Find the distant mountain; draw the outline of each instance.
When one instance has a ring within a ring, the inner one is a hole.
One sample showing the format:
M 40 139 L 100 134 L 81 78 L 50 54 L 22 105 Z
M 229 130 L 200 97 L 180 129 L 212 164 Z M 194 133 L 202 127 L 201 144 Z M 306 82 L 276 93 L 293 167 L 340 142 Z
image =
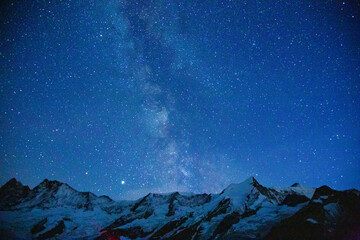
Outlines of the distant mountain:
M 219 194 L 181 194 L 177 192 L 168 194 L 158 194 L 150 193 L 136 201 L 114 201 L 106 196 L 100 196 L 87 192 L 78 192 L 67 184 L 56 181 L 45 180 L 33 189 L 23 185 L 14 178 L 0 188 L 0 239 L 99 239 L 207 239 L 360 239 L 360 194 L 358 190 L 336 191 L 326 186 L 318 188 L 304 187 L 297 183 L 290 187 L 276 188 L 269 188 L 261 185 L 253 176 L 239 184 L 231 184 Z

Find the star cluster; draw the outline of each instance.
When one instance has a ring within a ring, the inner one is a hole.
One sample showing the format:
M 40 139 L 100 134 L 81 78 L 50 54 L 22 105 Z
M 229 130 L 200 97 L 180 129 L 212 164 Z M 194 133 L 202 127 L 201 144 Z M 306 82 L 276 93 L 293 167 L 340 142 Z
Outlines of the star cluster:
M 238 182 L 252 175 L 266 185 L 289 185 L 297 181 L 307 185 L 318 186 L 325 184 L 338 189 L 360 188 L 360 88 L 360 5 L 355 1 L 271 1 L 267 2 L 243 1 L 76 1 L 6 1 L 1 4 L 0 81 L 1 111 L 0 145 L 1 185 L 13 176 L 32 187 L 45 178 L 63 181 L 80 190 L 109 195 L 116 199 L 133 199 L 150 192 L 218 192 L 232 182 Z

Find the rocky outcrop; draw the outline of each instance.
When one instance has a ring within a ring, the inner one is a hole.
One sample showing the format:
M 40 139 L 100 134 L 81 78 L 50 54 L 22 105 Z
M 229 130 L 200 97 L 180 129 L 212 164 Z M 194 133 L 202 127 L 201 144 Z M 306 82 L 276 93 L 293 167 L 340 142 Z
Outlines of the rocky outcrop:
M 17 205 L 27 197 L 30 192 L 30 188 L 27 186 L 23 185 L 14 178 L 10 180 L 4 185 L 0 188 L 0 210 L 9 210 L 13 207 Z
M 284 220 L 273 228 L 266 237 L 266 239 L 300 239 L 304 240 L 311 239 L 360 239 L 360 201 L 359 192 L 355 190 L 343 191 L 336 191 L 326 186 L 321 186 L 323 187 L 317 188 L 310 202 L 299 211 L 292 216 Z

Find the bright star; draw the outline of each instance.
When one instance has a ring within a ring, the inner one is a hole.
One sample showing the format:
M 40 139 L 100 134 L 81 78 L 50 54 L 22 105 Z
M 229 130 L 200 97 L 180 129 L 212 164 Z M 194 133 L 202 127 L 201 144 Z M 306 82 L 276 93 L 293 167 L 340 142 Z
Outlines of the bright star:
M 124 179 L 123 181 L 122 179 L 121 184 L 124 185 L 125 183 Z

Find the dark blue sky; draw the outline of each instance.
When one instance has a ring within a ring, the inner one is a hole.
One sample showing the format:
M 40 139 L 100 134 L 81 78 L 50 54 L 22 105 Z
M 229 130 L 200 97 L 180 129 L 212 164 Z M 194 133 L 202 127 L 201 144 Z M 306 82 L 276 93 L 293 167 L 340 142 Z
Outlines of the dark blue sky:
M 116 199 L 131 199 L 155 191 L 167 192 L 172 191 L 214 192 L 222 190 L 230 183 L 239 182 L 252 175 L 266 186 L 290 185 L 295 182 L 313 186 L 328 185 L 337 189 L 360 188 L 360 5 L 355 1 L 179 1 L 127 1 L 7 1 L 1 3 L 0 82 L 1 101 L 0 112 L 0 162 L 1 166 L 0 185 L 13 177 L 33 187 L 45 178 L 63 181 L 80 190 L 109 195 Z

